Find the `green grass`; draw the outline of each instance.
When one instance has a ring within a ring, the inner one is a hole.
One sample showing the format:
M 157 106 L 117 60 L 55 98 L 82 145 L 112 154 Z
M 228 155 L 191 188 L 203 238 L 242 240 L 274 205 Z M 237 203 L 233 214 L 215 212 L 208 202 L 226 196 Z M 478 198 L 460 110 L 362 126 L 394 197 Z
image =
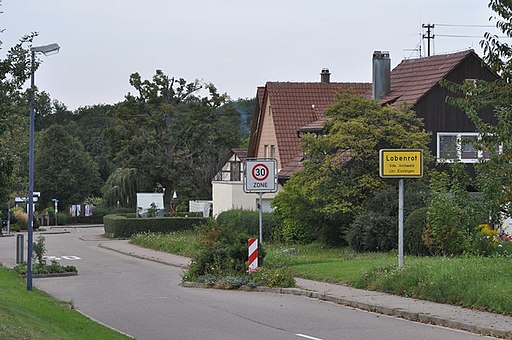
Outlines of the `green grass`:
M 512 258 L 506 257 L 480 257 L 458 258 L 426 257 L 413 259 L 410 264 L 401 270 L 395 267 L 380 268 L 366 274 L 358 281 L 354 285 L 358 287 L 387 292 L 426 300 L 452 304 L 499 313 L 512 314 L 512 288 L 510 284 L 512 280 Z
M 131 236 L 130 242 L 136 245 L 161 251 L 163 251 L 188 257 L 192 257 L 198 249 L 198 246 L 196 242 L 197 236 L 197 232 L 193 230 L 184 230 L 167 234 L 157 233 L 142 233 Z
M 58 301 L 41 291 L 34 289 L 30 292 L 26 290 L 25 281 L 12 270 L 0 267 L 0 339 L 102 339 L 127 339 L 129 338 L 94 322 L 76 311 L 70 309 L 68 304 Z
M 272 268 L 286 268 L 292 271 L 295 276 L 328 282 L 346 284 L 360 288 L 380 291 L 437 302 L 454 304 L 471 308 L 512 315 L 512 257 L 507 256 L 487 257 L 423 257 L 405 256 L 405 267 L 398 270 L 396 253 L 357 253 L 347 248 L 330 248 L 320 244 L 298 245 L 289 245 L 265 244 L 266 257 L 262 266 Z M 159 249 L 191 257 L 198 248 L 194 245 L 196 236 L 192 231 L 175 233 L 166 237 L 166 244 L 175 244 L 179 246 L 161 247 L 162 236 L 157 237 Z M 290 254 L 287 250 L 294 247 L 298 254 Z M 145 246 L 152 248 L 151 242 L 146 242 Z M 145 240 L 152 240 L 150 236 Z

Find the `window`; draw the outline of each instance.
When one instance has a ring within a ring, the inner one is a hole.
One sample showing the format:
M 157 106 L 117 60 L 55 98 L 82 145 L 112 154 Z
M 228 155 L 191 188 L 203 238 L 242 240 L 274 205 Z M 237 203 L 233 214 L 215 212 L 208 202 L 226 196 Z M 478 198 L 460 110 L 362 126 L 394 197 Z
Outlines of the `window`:
M 264 145 L 264 156 L 262 157 L 267 158 L 268 158 L 269 154 L 269 145 Z
M 474 143 L 479 139 L 479 133 L 437 133 L 437 160 L 440 162 L 446 162 L 448 163 L 457 160 L 463 163 L 476 163 L 480 159 L 489 159 L 489 151 L 479 151 Z
M 275 145 L 271 145 L 270 148 L 270 158 L 275 158 Z

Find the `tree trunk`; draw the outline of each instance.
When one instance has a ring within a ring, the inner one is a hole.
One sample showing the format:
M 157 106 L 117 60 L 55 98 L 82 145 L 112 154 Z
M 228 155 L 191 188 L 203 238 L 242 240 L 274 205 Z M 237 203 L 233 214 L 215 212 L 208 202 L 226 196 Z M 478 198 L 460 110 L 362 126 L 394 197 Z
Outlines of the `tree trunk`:
M 172 185 L 168 184 L 167 183 L 164 187 L 164 202 L 165 212 L 169 213 L 173 212 L 171 210 L 173 191 Z

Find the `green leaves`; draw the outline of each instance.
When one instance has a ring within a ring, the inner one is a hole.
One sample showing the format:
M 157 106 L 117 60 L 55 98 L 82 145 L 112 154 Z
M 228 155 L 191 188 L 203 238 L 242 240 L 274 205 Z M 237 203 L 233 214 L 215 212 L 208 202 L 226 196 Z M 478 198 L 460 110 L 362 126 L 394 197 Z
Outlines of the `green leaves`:
M 421 120 L 407 107 L 395 108 L 381 105 L 375 101 L 361 98 L 350 93 L 340 93 L 335 104 L 326 110 L 326 114 L 332 118 L 326 124 L 326 134 L 318 137 L 311 135 L 303 136 L 305 158 L 303 169 L 295 174 L 286 184 L 283 191 L 273 201 L 276 213 L 285 224 L 300 230 L 310 230 L 307 240 L 326 239 L 336 243 L 344 243 L 343 234 L 355 215 L 361 213 L 364 203 L 378 190 L 388 185 L 386 181 L 380 178 L 378 164 L 379 150 L 385 148 L 417 148 L 425 150 L 426 160 L 430 159 L 426 146 L 430 135 L 423 129 Z

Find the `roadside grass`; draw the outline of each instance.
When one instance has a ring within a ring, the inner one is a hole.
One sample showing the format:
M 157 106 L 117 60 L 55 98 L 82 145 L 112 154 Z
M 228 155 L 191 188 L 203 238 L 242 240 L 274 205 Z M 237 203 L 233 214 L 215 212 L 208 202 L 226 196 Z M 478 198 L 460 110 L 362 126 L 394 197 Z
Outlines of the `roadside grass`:
M 131 237 L 130 242 L 136 245 L 160 251 L 163 251 L 188 257 L 192 257 L 199 247 L 196 241 L 197 239 L 197 232 L 194 230 L 184 230 L 167 234 L 159 233 L 140 233 Z
M 265 243 L 264 248 L 267 253 L 262 267 L 273 268 L 288 268 L 295 276 L 320 281 L 345 284 L 358 288 L 379 291 L 436 302 L 452 304 L 492 312 L 512 315 L 512 257 L 507 256 L 485 257 L 425 257 L 405 256 L 403 269 L 397 269 L 397 256 L 396 252 L 382 253 L 358 253 L 348 248 L 331 248 L 318 243 L 304 245 L 300 244 L 288 245 Z M 167 251 L 190 257 L 199 249 L 195 241 L 196 233 L 189 231 L 156 237 L 145 236 L 145 247 Z M 162 239 L 172 246 L 167 247 L 161 246 Z M 153 239 L 158 240 L 154 248 L 151 243 Z
M 411 260 L 401 271 L 394 266 L 382 267 L 367 273 L 354 283 L 356 287 L 380 291 L 432 301 L 446 303 L 498 313 L 512 315 L 512 287 L 510 283 L 512 279 L 512 259 L 508 257 L 470 257 L 466 258 L 460 257 L 451 258 L 435 257 L 424 257 Z
M 41 291 L 34 289 L 30 292 L 26 290 L 25 281 L 13 271 L 0 266 L 0 339 L 97 339 L 129 339 L 129 338 L 89 319 L 78 312 L 71 309 L 68 304 L 58 301 Z

